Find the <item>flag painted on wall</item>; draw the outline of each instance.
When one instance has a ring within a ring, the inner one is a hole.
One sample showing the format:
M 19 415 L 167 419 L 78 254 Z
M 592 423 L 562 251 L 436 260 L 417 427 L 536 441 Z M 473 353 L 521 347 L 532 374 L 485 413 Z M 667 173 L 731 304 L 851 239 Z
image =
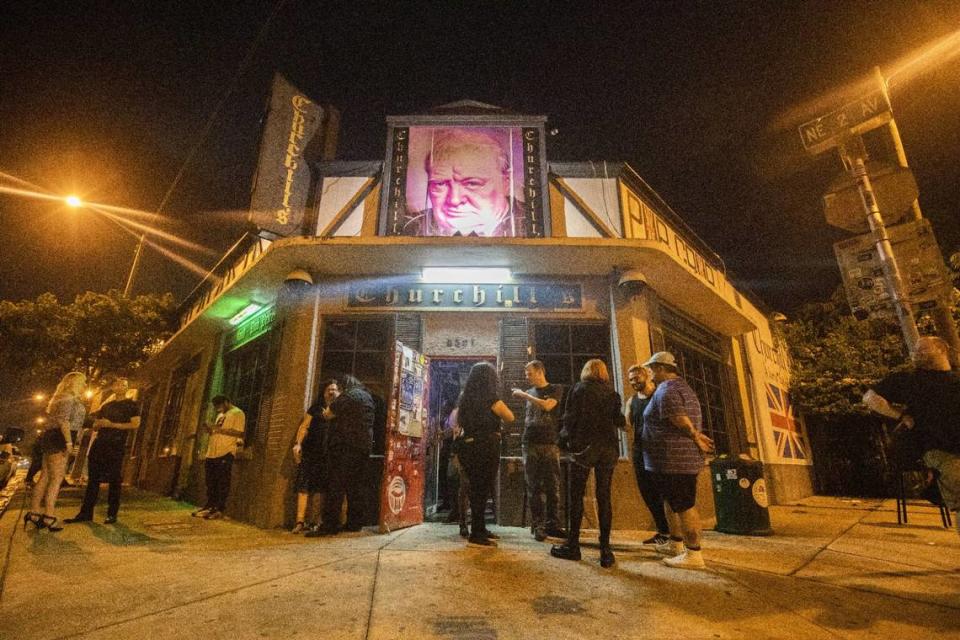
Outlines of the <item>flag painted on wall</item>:
M 767 383 L 766 388 L 767 400 L 777 453 L 777 457 L 785 459 L 806 460 L 809 456 L 809 448 L 801 427 L 794 414 L 794 408 L 790 401 L 788 392 L 773 384 Z

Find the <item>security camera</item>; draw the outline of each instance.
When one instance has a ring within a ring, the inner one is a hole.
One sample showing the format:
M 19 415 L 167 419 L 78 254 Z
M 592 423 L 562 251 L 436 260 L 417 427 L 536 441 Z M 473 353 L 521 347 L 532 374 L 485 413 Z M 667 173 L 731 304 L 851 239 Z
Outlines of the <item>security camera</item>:
M 644 273 L 639 270 L 634 269 L 623 272 L 618 279 L 618 287 L 622 290 L 627 291 L 635 295 L 641 292 L 650 285 Z

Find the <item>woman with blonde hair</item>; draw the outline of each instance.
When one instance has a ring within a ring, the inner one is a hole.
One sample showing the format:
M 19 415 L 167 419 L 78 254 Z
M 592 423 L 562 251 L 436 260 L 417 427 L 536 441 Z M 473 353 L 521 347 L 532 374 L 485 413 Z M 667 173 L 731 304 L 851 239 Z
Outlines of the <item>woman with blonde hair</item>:
M 37 530 L 46 528 L 52 531 L 59 531 L 63 528 L 54 514 L 61 483 L 65 476 L 68 452 L 73 446 L 71 431 L 78 431 L 83 423 L 86 412 L 82 399 L 82 394 L 86 385 L 86 375 L 80 372 L 70 372 L 62 378 L 49 402 L 46 410 L 48 423 L 47 428 L 40 436 L 39 443 L 42 456 L 42 476 L 33 489 L 31 509 L 24 517 L 24 528 L 33 523 Z
M 578 383 L 570 390 L 563 417 L 563 427 L 560 438 L 572 455 L 574 463 L 570 470 L 570 526 L 567 542 L 552 547 L 551 556 L 578 561 L 581 557 L 579 536 L 583 513 L 583 498 L 591 468 L 594 472 L 596 497 L 600 531 L 600 565 L 606 569 L 616 562 L 610 544 L 612 521 L 611 492 L 613 474 L 619 455 L 619 430 L 625 428 L 621 398 L 612 386 L 606 365 L 600 359 L 591 359 L 585 363 Z

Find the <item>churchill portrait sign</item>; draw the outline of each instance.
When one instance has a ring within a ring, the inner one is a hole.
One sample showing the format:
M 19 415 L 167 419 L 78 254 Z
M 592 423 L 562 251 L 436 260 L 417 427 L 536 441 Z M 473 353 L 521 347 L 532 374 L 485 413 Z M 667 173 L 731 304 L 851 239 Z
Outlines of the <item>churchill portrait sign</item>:
M 540 128 L 517 126 L 421 126 L 392 127 L 387 172 L 385 176 L 385 234 L 415 236 L 535 237 L 544 236 L 545 184 Z

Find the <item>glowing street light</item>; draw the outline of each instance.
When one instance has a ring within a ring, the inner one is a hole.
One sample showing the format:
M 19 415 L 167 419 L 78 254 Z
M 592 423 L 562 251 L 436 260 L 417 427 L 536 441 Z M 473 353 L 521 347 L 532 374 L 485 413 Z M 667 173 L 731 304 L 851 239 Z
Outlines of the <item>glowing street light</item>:
M 72 208 L 78 208 L 83 206 L 83 202 L 78 196 L 72 195 L 68 195 L 64 200 L 67 205 Z
M 36 424 L 41 425 L 45 423 L 46 419 L 42 416 L 38 416 L 35 420 Z
M 38 392 L 33 395 L 33 400 L 39 403 L 39 402 L 43 402 L 46 398 L 45 394 L 41 392 Z

